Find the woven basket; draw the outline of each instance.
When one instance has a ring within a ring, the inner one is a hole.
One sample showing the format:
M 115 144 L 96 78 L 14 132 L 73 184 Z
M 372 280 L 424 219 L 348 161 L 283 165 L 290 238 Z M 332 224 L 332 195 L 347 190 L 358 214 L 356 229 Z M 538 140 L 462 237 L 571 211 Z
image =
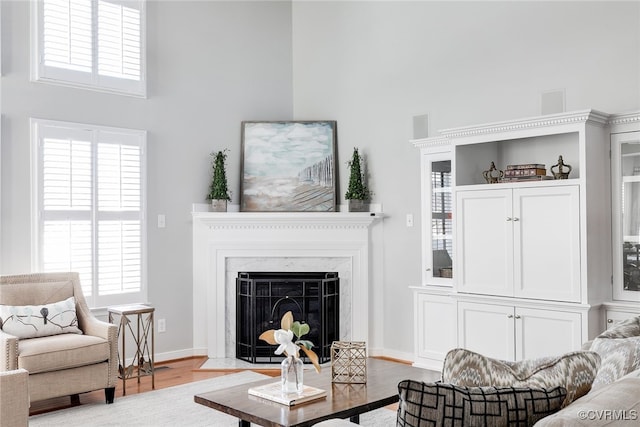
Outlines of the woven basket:
M 334 341 L 331 346 L 331 362 L 332 382 L 337 383 L 366 383 L 366 342 Z

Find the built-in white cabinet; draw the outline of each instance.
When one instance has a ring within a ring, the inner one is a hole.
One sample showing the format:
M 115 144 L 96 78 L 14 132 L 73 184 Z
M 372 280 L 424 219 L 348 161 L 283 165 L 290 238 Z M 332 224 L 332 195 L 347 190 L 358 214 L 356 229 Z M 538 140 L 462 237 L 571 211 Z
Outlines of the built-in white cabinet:
M 414 287 L 414 305 L 415 327 L 414 333 L 415 347 L 415 355 L 414 366 L 435 370 L 441 370 L 443 361 L 448 351 L 457 346 L 457 303 L 450 293 L 443 292 L 439 293 L 434 290 L 429 290 L 419 287 Z
M 628 319 L 632 317 L 640 316 L 640 308 L 634 310 L 634 309 L 630 307 L 625 309 L 605 309 L 605 328 L 609 329 L 613 327 L 620 322 L 624 320 Z
M 413 142 L 421 151 L 422 182 L 423 258 L 422 286 L 414 291 L 416 365 L 438 364 L 450 348 L 463 347 L 498 358 L 512 360 L 548 356 L 580 349 L 583 342 L 593 338 L 604 329 L 603 304 L 612 298 L 612 225 L 610 143 L 610 115 L 592 110 L 581 111 L 443 130 L 438 137 Z M 445 288 L 434 274 L 434 245 L 432 201 L 435 193 L 430 180 L 425 178 L 431 162 L 440 161 L 433 153 L 432 146 L 448 146 L 443 158 L 451 158 L 452 230 L 452 287 Z M 517 181 L 499 178 L 509 166 L 542 165 L 547 177 Z M 568 176 L 552 178 L 552 172 L 558 172 L 561 159 Z M 493 163 L 495 167 L 493 183 L 487 182 L 487 172 Z M 437 286 L 446 291 L 435 292 Z
M 455 274 L 453 267 L 453 209 L 451 145 L 447 139 L 439 138 L 412 140 L 413 145 L 420 148 L 421 180 L 421 202 L 422 270 L 420 286 L 413 287 L 414 301 L 414 365 L 429 369 L 440 370 L 446 353 L 457 345 L 457 314 L 456 301 L 452 296 L 453 278 Z
M 457 288 L 459 292 L 549 300 L 580 302 L 580 216 L 579 189 L 577 185 L 559 186 L 504 188 L 458 191 L 456 195 L 457 229 L 456 245 L 457 249 Z
M 450 145 L 439 140 L 414 140 L 414 145 L 421 147 L 421 189 L 422 257 L 422 286 L 430 285 L 451 287 L 453 283 L 453 223 L 452 210 L 453 206 L 452 191 L 452 166 Z
M 561 354 L 579 349 L 582 342 L 582 313 L 562 309 L 534 308 L 516 305 L 511 305 L 506 302 L 500 303 L 472 302 L 460 301 L 458 305 L 458 328 L 459 346 L 492 357 L 504 360 L 520 360 Z
M 640 113 L 615 116 L 612 120 L 611 147 L 613 218 L 613 275 L 614 279 L 613 300 L 624 301 L 635 301 L 640 302 Z
M 612 217 L 613 231 L 612 235 L 613 273 L 612 295 L 602 308 L 602 327 L 609 329 L 623 320 L 640 315 L 640 112 L 613 115 L 610 119 L 610 135 L 612 187 L 611 191 L 613 216 Z

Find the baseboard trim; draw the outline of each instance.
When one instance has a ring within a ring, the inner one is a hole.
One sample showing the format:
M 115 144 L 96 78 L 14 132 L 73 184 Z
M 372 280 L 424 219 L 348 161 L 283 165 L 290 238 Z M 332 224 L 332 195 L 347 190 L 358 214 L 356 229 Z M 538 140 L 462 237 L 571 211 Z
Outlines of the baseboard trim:
M 181 350 L 173 351 L 170 352 L 156 353 L 155 358 L 155 363 L 164 362 L 187 358 L 197 356 L 206 356 L 206 354 L 199 354 L 194 351 L 194 349 L 185 349 Z
M 207 351 L 204 349 L 190 348 L 192 349 L 186 349 L 168 352 L 156 353 L 154 359 L 156 363 L 160 362 L 173 361 L 173 360 L 199 356 L 207 356 Z M 414 361 L 414 357 L 413 353 L 402 352 L 389 350 L 378 348 L 368 348 L 368 356 L 373 357 L 378 357 L 392 359 L 400 362 L 412 364 Z
M 413 363 L 413 353 L 407 353 L 402 351 L 398 351 L 383 349 L 377 349 L 375 352 L 371 351 L 369 353 L 370 356 L 379 357 L 383 357 L 389 359 L 396 360 L 399 362 L 409 363 Z

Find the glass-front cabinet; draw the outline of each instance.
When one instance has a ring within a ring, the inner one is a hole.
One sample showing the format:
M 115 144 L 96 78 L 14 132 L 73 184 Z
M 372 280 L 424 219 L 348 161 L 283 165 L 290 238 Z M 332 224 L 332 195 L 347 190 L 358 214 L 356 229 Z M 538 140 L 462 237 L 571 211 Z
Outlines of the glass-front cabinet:
M 640 131 L 635 132 L 612 133 L 611 140 L 612 162 L 614 246 L 613 254 L 614 290 L 614 300 L 640 301 Z
M 423 285 L 437 285 L 452 286 L 453 269 L 452 260 L 453 256 L 452 213 L 452 182 L 451 153 L 447 146 L 446 151 L 438 152 L 422 150 L 422 191 L 423 261 L 423 272 L 422 277 Z
M 430 161 L 431 169 L 430 179 L 431 191 L 431 222 L 432 276 L 443 278 L 452 278 L 452 204 L 451 181 L 451 160 Z

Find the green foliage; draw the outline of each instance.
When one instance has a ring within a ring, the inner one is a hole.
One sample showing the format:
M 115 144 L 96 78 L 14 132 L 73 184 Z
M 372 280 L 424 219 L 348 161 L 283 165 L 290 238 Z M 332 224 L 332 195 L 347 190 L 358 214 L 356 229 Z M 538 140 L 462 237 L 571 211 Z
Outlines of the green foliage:
M 231 200 L 228 188 L 225 165 L 227 154 L 227 150 L 215 152 L 210 153 L 213 158 L 212 165 L 213 174 L 208 199 L 217 200 Z
M 357 200 L 368 200 L 372 194 L 364 182 L 364 174 L 361 168 L 361 158 L 357 148 L 354 148 L 352 159 L 348 163 L 350 170 L 350 174 L 347 192 L 345 194 L 345 199 L 350 200 L 350 199 Z
M 310 332 L 310 327 L 307 323 L 303 324 L 297 321 L 294 321 L 291 327 L 291 330 L 298 339 Z
M 296 343 L 297 345 L 301 345 L 308 349 L 309 350 L 311 350 L 314 346 L 312 342 L 308 340 L 297 340 Z

